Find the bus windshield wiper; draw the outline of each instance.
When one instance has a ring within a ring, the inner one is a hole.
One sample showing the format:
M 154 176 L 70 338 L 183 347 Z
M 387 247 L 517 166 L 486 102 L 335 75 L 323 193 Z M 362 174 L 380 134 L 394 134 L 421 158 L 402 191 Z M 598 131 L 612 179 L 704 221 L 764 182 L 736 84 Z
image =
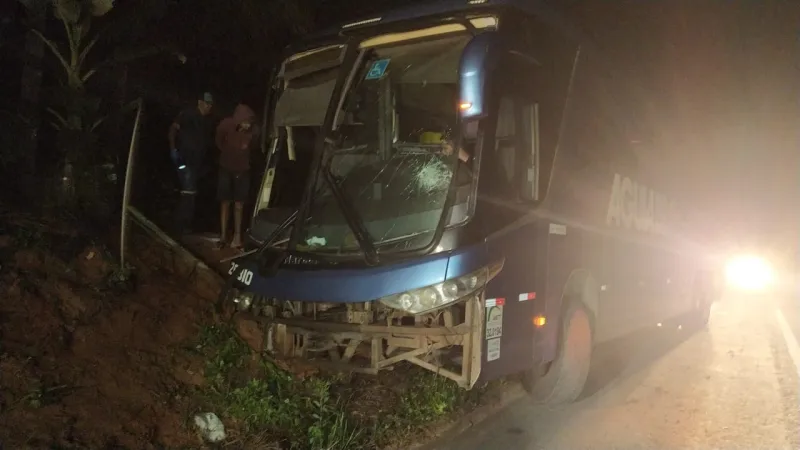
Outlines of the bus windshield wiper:
M 251 258 L 255 260 L 259 266 L 259 272 L 263 275 L 267 272 L 261 269 L 266 269 L 270 273 L 274 273 L 280 263 L 284 257 L 274 258 L 268 268 L 264 263 L 264 254 L 272 245 L 277 238 L 290 226 L 296 221 L 299 214 L 299 209 L 295 209 L 293 213 L 278 226 L 257 248 L 232 257 L 221 260 L 220 262 L 236 261 L 245 258 Z M 230 287 L 226 285 L 226 289 Z
M 264 253 L 283 232 L 285 230 L 290 226 L 295 223 L 299 214 L 299 209 L 295 209 L 290 216 L 286 219 L 268 236 L 257 250 L 257 255 L 260 256 Z
M 369 264 L 377 264 L 379 261 L 379 256 L 362 219 L 353 206 L 352 203 L 342 191 L 336 183 L 336 179 L 330 169 L 332 157 L 323 166 L 323 173 L 325 181 L 330 189 L 348 225 L 351 229 L 358 244 L 363 253 L 366 260 Z M 256 251 L 258 258 L 262 255 L 282 233 L 286 229 L 294 224 L 297 220 L 300 211 L 298 208 L 280 225 L 275 229 Z
M 330 189 L 347 223 L 353 232 L 355 238 L 364 254 L 365 259 L 367 263 L 373 265 L 379 263 L 379 257 L 363 220 L 352 204 L 350 200 L 339 187 L 333 174 L 330 169 L 332 158 L 328 158 L 323 167 L 323 172 L 324 178 Z

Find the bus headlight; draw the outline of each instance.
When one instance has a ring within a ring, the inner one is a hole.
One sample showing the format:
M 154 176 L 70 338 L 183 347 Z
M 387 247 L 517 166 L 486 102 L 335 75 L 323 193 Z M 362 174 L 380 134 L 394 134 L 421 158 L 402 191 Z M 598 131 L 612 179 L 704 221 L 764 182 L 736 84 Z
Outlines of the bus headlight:
M 422 314 L 451 304 L 481 289 L 488 282 L 488 269 L 484 267 L 471 273 L 433 285 L 384 297 L 379 299 L 381 303 L 391 308 L 400 310 L 412 314 Z

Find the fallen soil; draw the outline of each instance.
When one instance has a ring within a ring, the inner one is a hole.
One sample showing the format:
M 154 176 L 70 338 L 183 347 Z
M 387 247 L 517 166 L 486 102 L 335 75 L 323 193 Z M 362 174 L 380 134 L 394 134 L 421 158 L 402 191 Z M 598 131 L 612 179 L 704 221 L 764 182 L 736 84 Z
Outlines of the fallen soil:
M 197 335 L 199 327 L 214 318 L 210 301 L 178 284 L 168 273 L 139 260 L 137 265 L 151 268 L 142 273 L 135 292 L 115 288 L 112 282 L 116 267 L 105 248 L 69 230 L 44 226 L 28 217 L 4 217 L 3 229 L 7 232 L 0 239 L 0 285 L 4 293 L 0 300 L 0 445 L 10 449 L 39 448 L 136 449 L 198 447 L 198 437 L 185 425 L 191 409 L 191 389 L 203 381 L 203 360 L 181 348 Z

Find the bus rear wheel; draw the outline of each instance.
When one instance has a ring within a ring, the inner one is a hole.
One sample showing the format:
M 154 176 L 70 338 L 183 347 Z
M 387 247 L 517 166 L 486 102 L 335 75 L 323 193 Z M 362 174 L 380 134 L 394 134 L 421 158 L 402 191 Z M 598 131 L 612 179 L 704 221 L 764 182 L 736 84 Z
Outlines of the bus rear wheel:
M 592 349 L 592 328 L 590 318 L 586 308 L 579 302 L 572 302 L 564 314 L 560 334 L 560 342 L 558 355 L 544 374 L 540 376 L 527 376 L 524 384 L 533 399 L 538 403 L 554 406 L 573 402 L 579 397 L 583 390 L 589 373 Z

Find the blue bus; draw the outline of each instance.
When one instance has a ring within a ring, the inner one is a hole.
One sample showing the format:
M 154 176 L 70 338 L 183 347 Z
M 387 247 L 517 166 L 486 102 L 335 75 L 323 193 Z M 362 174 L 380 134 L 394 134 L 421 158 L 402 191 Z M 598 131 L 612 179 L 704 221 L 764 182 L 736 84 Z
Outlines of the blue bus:
M 595 345 L 675 317 L 706 323 L 712 298 L 711 279 L 699 249 L 683 236 L 683 216 L 668 192 L 655 181 L 653 168 L 639 161 L 624 126 L 607 61 L 554 14 L 527 0 L 443 0 L 364 18 L 311 37 L 290 48 L 273 81 L 265 112 L 267 167 L 248 235 L 255 248 L 231 263 L 226 298 L 236 303 L 239 313 L 264 325 L 269 351 L 336 369 L 374 374 L 405 361 L 455 381 L 464 388 L 506 375 L 521 374 L 533 396 L 544 403 L 573 402 L 583 390 Z

